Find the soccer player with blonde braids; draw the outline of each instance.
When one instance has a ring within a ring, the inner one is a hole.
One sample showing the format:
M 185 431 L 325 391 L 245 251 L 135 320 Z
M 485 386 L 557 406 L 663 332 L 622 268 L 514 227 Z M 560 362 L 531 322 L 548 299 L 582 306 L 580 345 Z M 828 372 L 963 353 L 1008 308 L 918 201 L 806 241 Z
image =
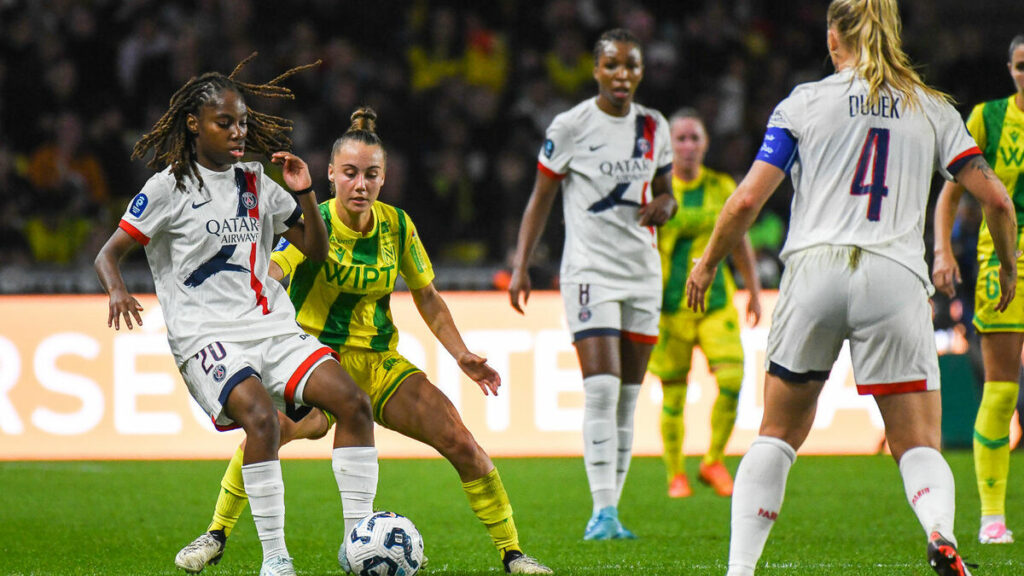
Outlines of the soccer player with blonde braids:
M 377 200 L 386 176 L 386 150 L 376 130 L 377 113 L 366 106 L 352 113 L 350 127 L 333 145 L 327 174 L 335 197 L 319 205 L 331 244 L 326 262 L 309 259 L 294 245 L 284 241 L 272 255 L 270 276 L 285 281 L 301 327 L 337 353 L 345 370 L 353 376 L 370 398 L 374 419 L 381 425 L 435 448 L 457 470 L 472 511 L 485 527 L 499 553 L 505 572 L 516 574 L 551 574 L 551 570 L 521 550 L 510 501 L 494 463 L 468 430 L 451 401 L 418 368 L 397 352 L 398 329 L 393 325 L 389 302 L 399 275 L 410 289 L 416 308 L 434 335 L 485 395 L 497 393 L 501 383 L 500 375 L 481 357 L 468 350 L 441 295 L 433 285 L 433 269 L 410 216 L 400 209 Z M 224 532 L 230 530 L 245 505 L 245 492 L 234 483 L 222 483 L 212 527 L 179 553 L 179 559 L 201 567 L 223 551 Z M 333 418 L 316 410 L 284 432 L 282 441 L 320 436 Z M 359 571 L 347 563 L 344 544 L 337 555 L 343 571 Z M 224 474 L 225 481 L 237 475 L 237 454 Z M 215 537 L 222 543 L 218 548 L 203 545 Z
M 941 438 L 940 379 L 928 297 L 934 291 L 929 279 L 923 236 L 932 171 L 963 185 L 982 203 L 998 260 L 999 298 L 993 309 L 1004 311 L 1014 298 L 1016 277 L 1016 220 L 1012 202 L 946 96 L 923 83 L 901 48 L 899 12 L 895 0 L 832 0 L 827 11 L 827 45 L 836 73 L 822 80 L 797 86 L 774 110 L 755 161 L 720 215 L 707 248 L 687 278 L 687 300 L 691 308 L 704 309 L 704 298 L 722 258 L 735 247 L 772 193 L 789 173 L 795 190 L 788 236 L 781 255 L 786 265 L 768 339 L 763 418 L 759 433 L 738 467 L 732 504 L 729 576 L 752 576 L 771 529 L 780 514 L 788 473 L 813 424 L 818 397 L 844 342 L 848 340 L 858 392 L 873 395 L 884 422 L 887 441 L 900 472 L 906 496 L 925 533 L 928 564 L 940 575 L 968 576 L 970 572 L 958 553 L 954 532 L 955 487 L 952 472 L 939 451 Z
M 332 350 L 304 334 L 294 322 L 295 311 L 282 286 L 268 277 L 274 235 L 281 234 L 313 260 L 322 262 L 328 251 L 326 227 L 318 211 L 306 162 L 289 152 L 291 122 L 247 108 L 247 97 L 293 98 L 291 91 L 277 83 L 306 67 L 295 68 L 265 84 L 249 84 L 236 78 L 252 55 L 229 75 L 213 72 L 192 78 L 172 96 L 169 109 L 135 147 L 133 159 L 155 150 L 150 166 L 159 170 L 132 200 L 118 227 L 96 257 L 95 268 L 109 299 L 108 325 L 119 330 L 122 318 L 127 329 L 142 323 L 141 305 L 126 289 L 118 264 L 138 243 L 144 245 L 167 329 L 170 348 L 190 393 L 219 429 L 244 428 L 247 440 L 240 464 L 263 554 L 260 576 L 292 576 L 296 573 L 284 539 L 284 488 L 278 456 L 280 428 L 277 412 L 296 405 L 315 406 L 339 417 L 331 460 L 342 501 L 345 524 L 350 527 L 372 512 L 378 468 L 369 400 L 332 356 Z M 291 194 L 265 175 L 261 163 L 241 161 L 247 149 L 279 163 Z
M 1024 301 L 1016 299 L 1004 313 L 995 309 L 1000 300 L 999 279 L 1000 264 L 997 258 L 988 221 L 982 221 L 976 253 L 979 266 L 977 278 L 973 324 L 980 334 L 985 377 L 983 395 L 976 418 L 973 443 L 976 475 L 981 504 L 979 542 L 983 544 L 1013 543 L 1013 532 L 1006 527 L 1005 505 L 1009 471 L 1009 433 L 1018 395 L 1022 348 L 1024 344 Z M 974 106 L 966 125 L 1000 181 L 1011 191 L 1019 222 L 1024 213 L 1024 159 L 1017 141 L 1024 123 L 1024 35 L 1018 35 L 1010 42 L 1008 68 L 1016 89 L 1013 95 Z M 936 206 L 933 279 L 937 289 L 953 298 L 960 274 L 951 246 L 952 227 L 963 188 L 955 183 L 945 183 Z M 1018 232 L 1018 273 L 1020 268 L 1021 239 Z

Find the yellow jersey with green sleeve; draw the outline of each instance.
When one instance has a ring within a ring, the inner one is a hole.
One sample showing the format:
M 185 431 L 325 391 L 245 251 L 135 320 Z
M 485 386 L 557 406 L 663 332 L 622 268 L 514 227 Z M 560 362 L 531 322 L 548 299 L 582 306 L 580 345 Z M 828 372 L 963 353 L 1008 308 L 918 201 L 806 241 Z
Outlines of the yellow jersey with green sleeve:
M 968 129 L 976 141 L 986 160 L 1005 186 L 1012 199 L 1016 210 L 1018 225 L 1018 250 L 1022 247 L 1020 226 L 1024 226 L 1024 112 L 1017 106 L 1014 95 L 1003 99 L 985 102 L 974 107 L 967 121 Z M 983 220 L 979 236 L 977 253 L 979 262 L 995 265 L 998 261 L 987 222 Z
M 399 333 L 393 323 L 390 308 L 390 297 L 399 274 L 413 291 L 432 283 L 434 275 L 430 261 L 412 222 L 405 212 L 393 206 L 376 201 L 371 208 L 374 222 L 372 229 L 365 234 L 351 230 L 338 217 L 333 199 L 318 206 L 327 226 L 330 248 L 327 260 L 319 263 L 310 261 L 294 246 L 282 239 L 271 257 L 289 278 L 288 294 L 296 311 L 296 320 L 305 331 L 335 349 L 349 348 L 379 351 L 396 350 Z
M 729 175 L 701 166 L 697 178 L 688 183 L 673 174 L 672 189 L 679 208 L 675 216 L 663 225 L 658 231 L 658 246 L 661 259 L 663 284 L 662 316 L 691 317 L 702 317 L 704 313 L 694 311 L 685 305 L 685 285 L 695 259 L 700 257 L 710 240 L 717 216 L 736 187 L 736 183 Z M 707 293 L 706 311 L 711 312 L 731 305 L 735 284 L 727 265 L 721 264 Z

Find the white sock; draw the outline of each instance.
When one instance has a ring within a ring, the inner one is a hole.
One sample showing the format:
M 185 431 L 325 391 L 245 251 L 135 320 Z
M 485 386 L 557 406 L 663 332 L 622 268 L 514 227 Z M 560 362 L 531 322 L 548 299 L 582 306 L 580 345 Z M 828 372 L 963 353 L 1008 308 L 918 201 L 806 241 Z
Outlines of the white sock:
M 279 460 L 272 460 L 242 466 L 242 473 L 245 490 L 248 495 L 250 508 L 263 549 L 264 560 L 281 555 L 288 556 L 284 534 L 285 512 L 283 477 Z
M 956 541 L 953 532 L 955 508 L 955 484 L 953 475 L 947 463 L 938 451 L 929 447 L 915 447 L 905 452 L 899 463 L 899 467 L 908 501 L 927 535 L 937 531 L 944 537 L 956 545 Z
M 372 447 L 347 447 L 335 448 L 332 453 L 332 466 L 341 496 L 345 529 L 346 537 L 358 522 L 373 513 L 373 503 L 377 487 L 378 472 L 377 449 Z
M 608 374 L 600 374 L 585 378 L 583 382 L 585 398 L 583 423 L 584 461 L 592 495 L 594 513 L 608 506 L 616 506 L 617 499 L 616 480 L 616 458 L 618 443 L 616 415 L 621 383 L 618 377 Z
M 789 444 L 780 439 L 766 436 L 759 436 L 752 443 L 746 454 L 742 459 L 736 474 L 731 515 L 731 532 L 728 576 L 752 576 L 765 544 L 782 505 L 788 473 L 796 457 L 796 452 Z
M 616 506 L 621 498 L 622 491 L 631 462 L 634 430 L 634 416 L 635 408 L 641 387 L 639 383 L 634 384 L 630 383 L 621 385 L 617 407 L 617 422 L 618 442 L 616 468 Z

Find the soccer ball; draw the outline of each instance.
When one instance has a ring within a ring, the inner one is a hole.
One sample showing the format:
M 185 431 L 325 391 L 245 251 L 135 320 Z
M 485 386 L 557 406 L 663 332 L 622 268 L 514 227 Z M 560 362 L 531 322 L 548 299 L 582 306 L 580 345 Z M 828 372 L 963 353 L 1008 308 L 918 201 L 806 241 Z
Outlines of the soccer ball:
M 362 576 L 412 576 L 418 572 L 424 560 L 424 546 L 422 537 L 412 522 L 407 518 L 394 512 L 380 511 L 365 518 L 356 525 L 348 536 L 345 553 L 352 573 Z

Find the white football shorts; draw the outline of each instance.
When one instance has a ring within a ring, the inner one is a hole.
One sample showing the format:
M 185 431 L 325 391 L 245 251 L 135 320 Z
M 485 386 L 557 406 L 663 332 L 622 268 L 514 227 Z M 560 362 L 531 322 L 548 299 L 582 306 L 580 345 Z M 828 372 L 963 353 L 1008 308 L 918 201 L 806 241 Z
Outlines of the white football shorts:
M 641 292 L 634 289 L 617 289 L 595 284 L 562 284 L 560 289 L 573 342 L 592 336 L 616 336 L 639 342 L 653 344 L 657 342 L 661 304 L 661 288 L 659 284 L 654 291 Z
M 208 414 L 218 429 L 225 430 L 239 427 L 224 412 L 224 406 L 233 388 L 250 376 L 259 378 L 279 411 L 287 412 L 297 404 L 302 405 L 302 391 L 315 367 L 332 357 L 333 351 L 308 334 L 298 332 L 258 340 L 243 342 L 211 342 L 182 365 L 180 371 L 192 396 Z
M 928 292 L 921 279 L 908 268 L 891 259 L 850 246 L 823 246 L 808 249 L 792 255 L 787 261 L 768 339 L 767 371 L 788 381 L 826 380 L 845 340 L 849 340 L 855 381 L 860 394 L 878 395 L 940 389 L 940 380 Z

